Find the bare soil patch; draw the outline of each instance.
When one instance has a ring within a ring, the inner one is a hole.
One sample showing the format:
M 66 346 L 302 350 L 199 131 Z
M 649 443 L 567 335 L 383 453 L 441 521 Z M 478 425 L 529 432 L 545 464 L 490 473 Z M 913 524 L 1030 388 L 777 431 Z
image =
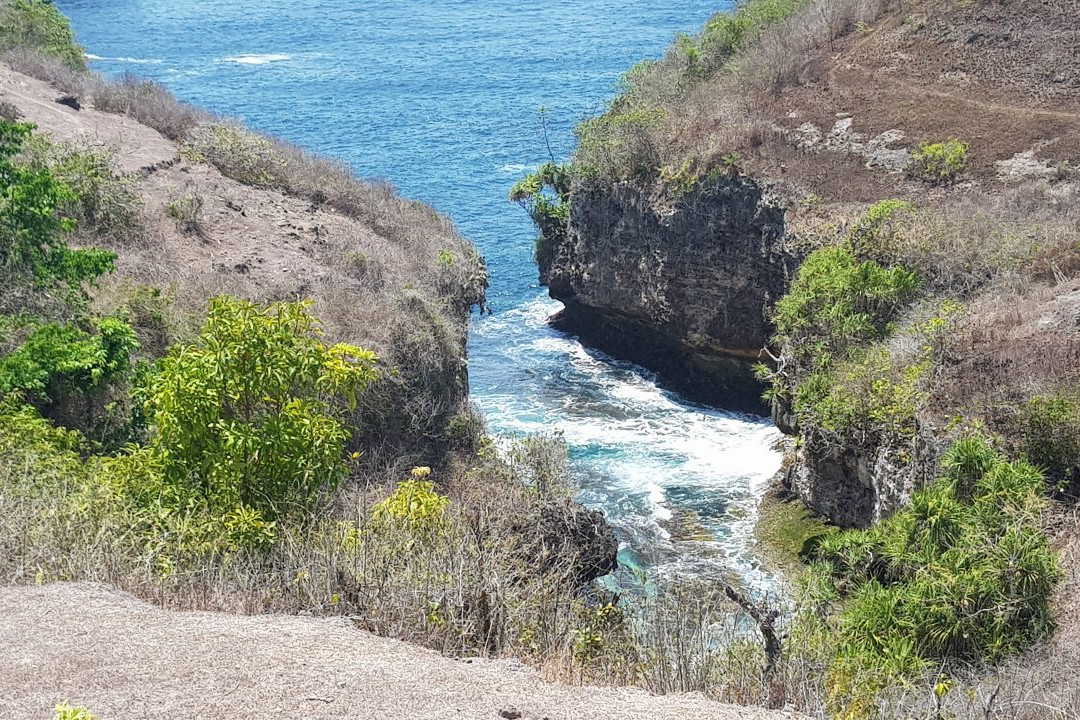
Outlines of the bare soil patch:
M 230 614 L 167 612 L 98 585 L 60 583 L 39 587 L 7 587 L 0 590 L 0 715 L 9 720 L 37 720 L 50 717 L 53 705 L 63 701 L 84 705 L 106 720 L 178 717 L 217 718 L 469 718 L 498 720 L 512 706 L 524 719 L 577 720 L 584 717 L 617 720 L 781 720 L 793 714 L 717 704 L 699 695 L 653 696 L 632 688 L 574 687 L 546 682 L 533 670 L 513 661 L 455 661 L 425 649 L 357 630 L 347 620 L 289 616 L 239 616 Z

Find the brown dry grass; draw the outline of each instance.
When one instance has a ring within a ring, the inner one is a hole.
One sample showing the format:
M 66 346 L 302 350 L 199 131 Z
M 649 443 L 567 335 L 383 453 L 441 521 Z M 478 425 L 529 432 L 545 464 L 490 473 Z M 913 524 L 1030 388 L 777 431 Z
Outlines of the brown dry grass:
M 767 31 L 710 74 L 700 75 L 700 63 L 677 41 L 660 62 L 634 68 L 623 81 L 623 89 L 603 118 L 583 123 L 575 162 L 583 178 L 609 180 L 658 175 L 675 189 L 732 163 L 742 172 L 780 184 L 792 197 L 822 196 L 831 202 L 870 201 L 893 194 L 915 200 L 943 195 L 922 182 L 890 174 L 890 167 L 867 167 L 867 141 L 887 131 L 901 133 L 891 146 L 898 150 L 955 137 L 971 143 L 969 168 L 959 184 L 997 184 L 999 169 L 995 164 L 1027 151 L 1049 171 L 1080 154 L 1080 114 L 1076 113 L 1075 60 L 1052 48 L 1069 47 L 1076 43 L 1075 10 L 1068 1 L 1037 3 L 1019 17 L 1006 3 L 956 3 L 945 0 L 816 0 Z M 840 112 L 854 120 L 848 136 L 829 138 Z M 825 141 L 808 148 L 800 128 L 812 125 Z M 1013 31 L 1008 44 L 995 40 L 1002 26 Z
M 824 0 L 808 5 L 766 31 L 704 78 L 695 69 L 701 60 L 691 58 L 677 41 L 659 62 L 636 67 L 624 78 L 621 94 L 613 101 L 608 115 L 598 123 L 586 122 L 579 130 L 582 139 L 574 160 L 586 177 L 617 178 L 658 171 L 669 175 L 699 177 L 720 166 L 734 153 L 746 154 L 779 137 L 778 130 L 767 112 L 762 112 L 763 97 L 781 92 L 784 86 L 807 80 L 806 73 L 818 70 L 813 63 L 836 38 L 876 19 L 896 5 L 895 0 Z
M 451 443 L 449 420 L 466 414 L 467 375 L 464 359 L 467 316 L 472 306 L 483 301 L 488 278 L 481 258 L 447 218 L 419 203 L 400 197 L 389 184 L 359 180 L 341 163 L 314 155 L 275 139 L 261 136 L 178 101 L 163 87 L 130 76 L 115 83 L 90 74 L 77 75 L 45 57 L 24 52 L 10 56 L 18 66 L 74 92 L 95 106 L 76 113 L 53 103 L 55 90 L 13 71 L 0 80 L 0 92 L 58 142 L 114 150 L 116 182 L 133 186 L 143 207 L 141 234 L 93 232 L 78 239 L 117 251 L 117 270 L 94 294 L 102 311 L 125 307 L 141 286 L 161 287 L 172 301 L 168 325 L 178 330 L 194 328 L 208 298 L 226 293 L 259 301 L 310 297 L 329 338 L 369 347 L 380 354 L 385 372 L 366 395 L 353 422 L 360 428 L 358 448 L 371 466 L 433 462 Z M 202 198 L 196 233 L 176 223 L 174 205 L 180 197 Z M 156 328 L 140 328 L 145 343 Z

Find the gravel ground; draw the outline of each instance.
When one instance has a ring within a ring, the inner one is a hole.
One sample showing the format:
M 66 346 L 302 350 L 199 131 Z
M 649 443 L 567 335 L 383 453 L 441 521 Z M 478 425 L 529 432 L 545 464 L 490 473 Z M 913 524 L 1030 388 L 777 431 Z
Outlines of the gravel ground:
M 470 718 L 498 720 L 502 717 L 559 720 L 590 718 L 617 720 L 779 720 L 795 717 L 787 713 L 717 704 L 699 695 L 654 696 L 632 688 L 574 687 L 545 681 L 532 669 L 510 661 L 457 661 L 417 646 L 359 631 L 346 620 L 288 616 L 250 616 L 166 611 L 106 587 L 84 583 L 0 588 L 0 718 L 7 720 L 49 720 L 54 705 L 63 701 L 85 706 L 105 720 L 245 718 Z

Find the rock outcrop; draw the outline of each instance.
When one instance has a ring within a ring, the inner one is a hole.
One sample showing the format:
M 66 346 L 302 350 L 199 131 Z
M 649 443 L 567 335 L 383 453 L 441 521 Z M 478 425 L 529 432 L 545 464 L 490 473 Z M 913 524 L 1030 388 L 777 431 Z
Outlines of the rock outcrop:
M 540 278 L 566 307 L 555 323 L 603 350 L 653 369 L 670 385 L 699 400 L 727 408 L 756 409 L 760 390 L 747 371 L 770 339 L 769 308 L 785 294 L 802 257 L 822 238 L 848 237 L 867 209 L 882 200 L 902 201 L 941 216 L 927 221 L 926 237 L 960 255 L 968 251 L 949 224 L 970 216 L 958 227 L 978 227 L 966 244 L 976 248 L 995 233 L 987 217 L 1007 228 L 1030 226 L 1039 230 L 1003 230 L 1003 234 L 1039 238 L 1032 250 L 1046 253 L 1047 273 L 1028 268 L 1031 283 L 1017 297 L 1031 296 L 1043 282 L 1051 289 L 1077 277 L 1075 268 L 1045 249 L 1072 232 L 1060 189 L 1075 178 L 1075 158 L 1080 156 L 1080 94 L 1076 58 L 1050 49 L 1076 45 L 1075 2 L 1044 2 L 1018 14 L 1009 5 L 988 3 L 926 3 L 916 17 L 893 3 L 866 4 L 859 19 L 833 4 L 820 10 L 845 30 L 792 49 L 788 35 L 805 31 L 797 16 L 743 50 L 735 73 L 703 76 L 685 72 L 679 49 L 627 84 L 628 89 L 585 133 L 575 161 L 586 171 L 572 186 L 567 234 L 546 253 Z M 790 407 L 773 407 L 772 418 L 783 432 L 801 438 L 785 481 L 812 509 L 840 525 L 865 528 L 904 504 L 914 489 L 933 476 L 945 426 L 959 411 L 972 417 L 1031 390 L 1014 387 L 1030 370 L 987 378 L 975 362 L 959 365 L 998 331 L 986 327 L 934 367 L 939 399 L 921 400 L 914 437 L 801 427 Z M 967 303 L 980 281 L 963 261 L 950 271 L 948 255 L 922 257 L 912 249 L 909 259 L 926 279 L 937 275 L 941 287 L 926 291 Z M 941 151 L 950 138 L 963 149 L 951 181 L 920 171 L 916 158 Z M 1042 386 L 1050 387 L 1072 373 L 1071 346 L 1037 340 L 1052 352 L 1026 353 L 1048 367 L 1046 355 L 1062 356 Z M 820 368 L 781 366 L 790 390 Z M 752 79 L 758 60 L 776 74 L 767 89 Z M 1016 317 L 1016 299 L 989 291 L 989 306 L 1001 305 Z M 1048 338 L 1045 322 L 1031 337 Z M 958 274 L 951 287 L 941 272 Z M 1066 241 L 1059 251 L 1072 258 Z
M 831 447 L 809 440 L 794 451 L 782 480 L 785 487 L 799 496 L 812 511 L 843 527 L 866 528 L 889 515 L 907 503 L 913 491 L 933 478 L 939 449 L 929 437 L 921 437 L 905 447 L 879 445 Z
M 761 386 L 752 376 L 750 366 L 759 359 L 770 332 L 764 309 L 784 294 L 795 259 L 785 248 L 784 209 L 765 187 L 751 179 L 722 177 L 701 184 L 689 194 L 675 200 L 656 189 L 626 182 L 610 187 L 578 187 L 572 194 L 567 239 L 554 248 L 551 262 L 541 266 L 541 276 L 552 296 L 566 305 L 555 321 L 557 326 L 614 355 L 637 362 L 659 373 L 662 381 L 700 401 L 738 410 L 761 410 Z

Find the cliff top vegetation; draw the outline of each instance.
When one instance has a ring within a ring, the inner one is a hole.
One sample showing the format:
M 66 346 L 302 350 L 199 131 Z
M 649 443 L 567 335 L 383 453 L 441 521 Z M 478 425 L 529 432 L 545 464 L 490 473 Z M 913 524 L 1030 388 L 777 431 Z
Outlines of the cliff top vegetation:
M 886 195 L 921 196 L 929 183 L 917 171 L 906 181 L 890 173 L 916 165 L 920 149 L 953 140 L 967 144 L 963 180 L 983 182 L 1014 172 L 1048 173 L 1079 155 L 1076 104 L 1080 91 L 1075 55 L 1065 50 L 1078 42 L 1072 2 L 1036 2 L 1017 14 L 1015 5 L 1000 1 L 900 0 L 746 0 L 730 13 L 719 13 L 696 35 L 679 35 L 661 60 L 641 62 L 626 72 L 606 113 L 581 123 L 573 165 L 579 178 L 610 182 L 632 177 L 666 177 L 677 185 L 725 167 L 725 158 L 739 157 L 739 169 L 793 186 L 794 194 L 812 194 L 838 201 L 873 201 Z

